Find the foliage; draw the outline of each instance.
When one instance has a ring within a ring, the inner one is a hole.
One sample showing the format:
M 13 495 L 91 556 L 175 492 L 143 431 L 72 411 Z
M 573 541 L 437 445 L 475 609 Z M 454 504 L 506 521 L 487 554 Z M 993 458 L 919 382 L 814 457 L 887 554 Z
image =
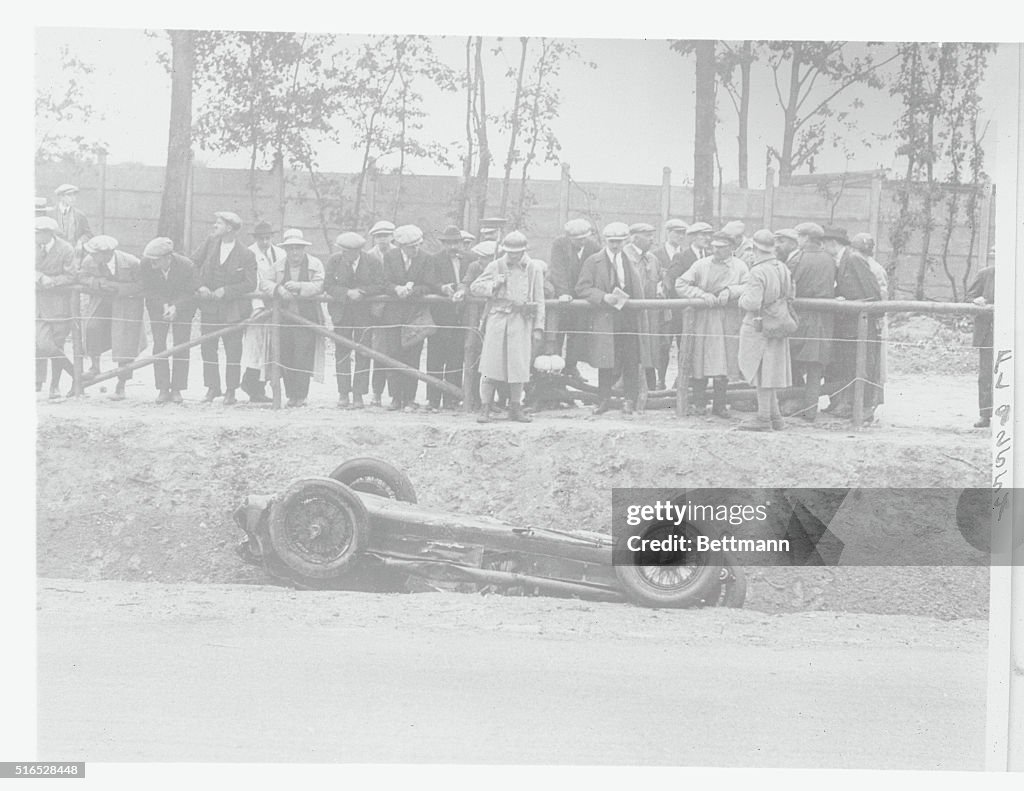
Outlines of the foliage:
M 37 87 L 35 99 L 35 159 L 37 163 L 55 162 L 65 160 L 80 161 L 91 161 L 96 154 L 106 149 L 106 144 L 76 130 L 84 129 L 94 117 L 100 117 L 86 97 L 87 84 L 95 68 L 73 54 L 65 44 L 58 51 L 62 79 Z

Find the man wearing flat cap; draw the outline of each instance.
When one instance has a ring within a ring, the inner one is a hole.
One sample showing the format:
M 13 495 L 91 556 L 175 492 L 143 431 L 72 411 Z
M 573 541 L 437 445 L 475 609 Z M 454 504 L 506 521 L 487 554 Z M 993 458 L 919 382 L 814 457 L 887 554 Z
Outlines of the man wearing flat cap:
M 644 298 L 640 276 L 623 251 L 630 229 L 625 223 L 613 222 L 603 229 L 605 247 L 584 261 L 576 289 L 577 296 L 588 301 L 592 306 L 584 360 L 598 370 L 599 403 L 594 414 L 602 414 L 610 409 L 613 383 L 622 375 L 624 391 L 622 414 L 631 414 L 639 392 L 640 369 L 650 367 L 653 359 L 650 347 L 650 328 L 646 312 L 626 309 L 623 302 L 631 298 Z
M 649 223 L 639 222 L 629 226 L 630 238 L 622 249 L 639 274 L 645 299 L 657 299 L 661 278 L 661 265 L 652 251 L 656 229 Z M 660 312 L 648 312 L 648 324 L 653 332 L 648 342 L 657 362 L 656 354 L 660 338 L 656 331 L 660 328 Z M 649 390 L 655 389 L 657 385 L 657 370 L 655 365 L 645 368 L 646 383 Z
M 153 355 L 160 354 L 168 349 L 167 337 L 170 330 L 172 347 L 177 347 L 190 341 L 192 321 L 197 305 L 197 291 L 199 287 L 199 275 L 193 263 L 186 257 L 174 252 L 172 239 L 159 237 L 150 241 L 145 247 L 140 267 L 143 290 L 153 338 Z M 154 361 L 154 377 L 158 392 L 157 403 L 182 403 L 182 392 L 188 385 L 190 348 L 173 353 L 173 369 L 165 357 Z
M 699 221 L 692 224 L 686 229 L 686 239 L 687 245 L 674 256 L 670 264 L 666 269 L 662 281 L 662 291 L 666 299 L 678 299 L 679 295 L 675 290 L 675 284 L 681 275 L 688 271 L 696 261 L 709 255 L 712 228 L 708 223 Z M 671 333 L 676 339 L 679 356 L 683 356 L 684 336 L 692 336 L 695 318 L 693 309 L 685 309 L 672 310 Z M 678 377 L 678 386 L 686 386 L 685 378 Z
M 693 410 L 702 416 L 706 407 L 707 379 L 712 379 L 713 389 L 712 414 L 724 418 L 728 417 L 726 401 L 728 381 L 741 379 L 738 363 L 738 336 L 742 319 L 738 303 L 748 276 L 748 266 L 733 254 L 734 238 L 722 231 L 712 235 L 711 246 L 712 254 L 697 261 L 677 279 L 674 288 L 681 298 L 700 299 L 706 304 L 705 308 L 694 312 L 692 352 L 690 356 L 690 371 L 680 370 L 680 386 L 685 386 L 685 377 L 689 377 L 693 390 Z
M 660 279 L 656 294 L 658 298 L 666 298 L 665 278 L 673 260 L 686 249 L 688 224 L 680 218 L 670 218 L 664 223 L 665 242 L 652 250 L 659 263 L 659 273 Z M 678 316 L 673 310 L 665 310 L 651 315 L 654 328 L 658 334 L 658 340 L 656 348 L 656 389 L 666 389 L 665 381 L 673 343 L 679 341 Z
M 553 298 L 563 303 L 571 302 L 575 295 L 575 289 L 583 262 L 601 250 L 600 246 L 593 236 L 593 230 L 589 221 L 583 218 L 576 218 L 566 222 L 563 235 L 555 239 L 552 245 L 547 278 L 553 289 Z M 545 342 L 547 354 L 564 355 L 565 367 L 563 371 L 566 375 L 580 377 L 577 364 L 586 341 L 578 332 L 587 324 L 582 312 L 567 306 L 549 309 L 546 318 L 547 329 Z
M 201 330 L 203 335 L 215 332 L 250 317 L 252 308 L 251 300 L 243 296 L 257 290 L 257 264 L 253 252 L 241 244 L 237 238 L 242 225 L 242 219 L 234 212 L 222 211 L 215 214 L 213 232 L 192 256 L 200 278 L 199 296 L 202 321 Z M 204 401 L 210 402 L 224 394 L 224 405 L 236 404 L 235 391 L 241 380 L 242 333 L 231 333 L 218 338 L 208 339 L 201 344 L 205 385 L 207 389 Z M 226 392 L 222 391 L 219 361 L 219 348 L 222 342 L 224 347 L 226 361 L 225 380 Z
M 243 370 L 240 387 L 248 395 L 250 403 L 269 403 L 273 400 L 266 395 L 266 383 L 270 376 L 270 353 L 271 331 L 269 318 L 246 327 L 242 343 L 241 365 Z M 255 257 L 257 269 L 257 283 L 256 292 L 270 298 L 276 289 L 278 276 L 285 259 L 285 251 L 272 243 L 274 232 L 273 225 L 262 219 L 254 225 L 252 232 L 254 243 L 248 247 Z M 255 299 L 252 303 L 253 314 L 273 305 L 269 299 Z
M 835 298 L 849 301 L 879 301 L 882 295 L 878 283 L 864 255 L 851 248 L 846 229 L 831 227 L 824 230 L 824 249 L 837 263 Z M 855 312 L 844 312 L 836 315 L 834 322 L 836 343 L 834 347 L 830 375 L 830 393 L 834 394 L 827 411 L 835 413 L 839 417 L 848 418 L 852 416 L 853 393 L 856 374 L 856 353 L 859 317 Z M 880 378 L 880 338 L 878 318 L 869 314 L 866 377 L 864 388 L 865 415 L 871 416 L 875 406 L 881 401 Z
M 430 306 L 433 319 L 438 328 L 427 342 L 427 371 L 435 377 L 461 388 L 464 353 L 465 332 L 462 326 L 464 304 L 461 297 L 455 299 L 473 256 L 464 252 L 462 233 L 456 226 L 450 224 L 438 238 L 443 248 L 429 259 L 432 270 L 432 292 L 452 301 L 448 304 L 434 304 Z M 455 398 L 432 385 L 427 384 L 428 411 L 436 412 L 442 407 L 455 409 L 457 405 Z
M 834 313 L 801 308 L 797 334 L 789 339 L 792 363 L 795 371 L 794 383 L 803 388 L 802 403 L 798 415 L 811 423 L 816 420 L 823 379 L 832 355 L 832 339 L 834 331 Z M 814 222 L 800 223 L 795 227 L 799 249 L 788 262 L 797 298 L 834 299 L 837 267 L 834 257 L 823 249 L 824 228 Z
M 366 300 L 385 294 L 382 262 L 363 250 L 365 239 L 356 232 L 346 232 L 339 235 L 335 241 L 336 252 L 328 260 L 326 270 L 325 291 L 332 299 L 328 306 L 335 333 L 371 348 L 375 348 L 373 327 L 375 322 L 371 312 L 372 304 Z M 335 367 L 339 398 L 339 408 L 364 407 L 363 397 L 369 392 L 370 370 L 370 357 L 335 342 Z
M 434 273 L 432 263 L 421 248 L 423 237 L 421 229 L 414 225 L 404 225 L 396 228 L 394 235 L 395 248 L 384 255 L 383 270 L 386 293 L 404 300 L 423 297 L 434 292 Z M 422 304 L 388 303 L 382 320 L 385 326 L 381 328 L 383 352 L 419 372 L 424 342 L 433 320 L 428 306 Z M 401 410 L 410 412 L 417 408 L 415 398 L 419 385 L 419 379 L 398 371 L 389 371 L 387 381 L 391 400 L 389 411 Z
M 65 287 L 76 283 L 78 271 L 73 246 L 59 235 L 59 226 L 53 218 L 39 215 L 35 219 L 36 247 L 35 281 L 36 285 L 36 391 L 40 392 L 46 377 L 46 361 L 51 360 L 50 398 L 58 398 L 61 373 L 65 371 L 73 378 L 74 370 L 63 349 L 71 328 L 73 294 Z
M 383 273 L 383 262 L 385 254 L 394 248 L 393 238 L 396 225 L 388 220 L 379 220 L 370 228 L 369 235 L 371 246 L 366 254 L 379 262 Z M 377 407 L 381 406 L 382 397 L 387 383 L 387 368 L 376 361 L 372 361 L 372 405 Z M 376 324 L 380 324 L 386 311 L 386 306 L 382 303 L 376 303 L 371 305 L 369 309 L 370 315 Z M 386 341 L 382 330 L 375 330 L 372 334 L 375 348 L 381 351 L 385 351 Z
M 54 191 L 58 201 L 56 215 L 60 233 L 75 249 L 77 254 L 82 250 L 82 246 L 92 235 L 88 220 L 84 212 L 77 208 L 78 188 L 70 184 L 62 184 Z
M 278 276 L 276 296 L 284 300 L 284 309 L 316 324 L 325 324 L 323 303 L 299 298 L 320 296 L 323 292 L 325 277 L 324 266 L 319 259 L 306 252 L 311 245 L 299 228 L 285 231 L 279 244 L 285 251 L 286 257 Z M 300 407 L 305 405 L 308 394 L 311 375 L 322 383 L 325 357 L 323 336 L 298 322 L 284 318 L 280 332 L 280 358 L 287 407 Z
M 99 235 L 92 238 L 84 244 L 86 255 L 82 263 L 81 280 L 88 291 L 84 314 L 84 330 L 86 353 L 90 356 L 92 363 L 89 375 L 100 374 L 99 362 L 101 354 L 110 349 L 115 364 L 119 367 L 132 363 L 146 345 L 143 324 L 144 301 L 140 259 L 119 249 L 118 241 L 111 236 Z M 126 381 L 132 376 L 131 371 L 119 375 L 113 398 L 124 399 Z
M 977 428 L 990 428 L 993 409 L 993 350 L 994 336 L 993 315 L 977 315 L 974 319 L 972 346 L 979 350 L 978 394 L 979 420 L 973 424 Z M 965 294 L 965 299 L 976 305 L 994 305 L 995 281 L 995 266 L 987 266 L 980 269 Z M 994 247 L 990 254 L 995 255 Z

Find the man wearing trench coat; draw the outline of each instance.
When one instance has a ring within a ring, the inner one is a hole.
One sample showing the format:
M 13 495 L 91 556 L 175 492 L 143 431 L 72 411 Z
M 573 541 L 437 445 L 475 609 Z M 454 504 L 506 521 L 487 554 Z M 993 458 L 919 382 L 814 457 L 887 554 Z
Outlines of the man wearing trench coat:
M 577 297 L 587 300 L 593 307 L 588 316 L 589 324 L 583 359 L 599 371 L 598 387 L 601 400 L 594 413 L 601 414 L 609 410 L 612 386 L 621 373 L 625 394 L 622 411 L 630 415 L 639 392 L 640 367 L 647 368 L 653 364 L 648 316 L 646 312 L 615 308 L 613 293 L 618 287 L 631 298 L 642 299 L 644 294 L 641 278 L 622 248 L 630 230 L 623 222 L 609 224 L 603 231 L 606 247 L 583 262 L 576 288 Z

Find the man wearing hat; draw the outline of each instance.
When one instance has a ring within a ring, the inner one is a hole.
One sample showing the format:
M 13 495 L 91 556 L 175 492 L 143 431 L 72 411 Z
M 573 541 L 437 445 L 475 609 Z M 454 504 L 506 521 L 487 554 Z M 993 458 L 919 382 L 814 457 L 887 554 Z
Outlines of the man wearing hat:
M 118 241 L 111 236 L 99 235 L 92 238 L 84 244 L 86 255 L 82 263 L 82 282 L 89 291 L 84 312 L 84 329 L 86 353 L 90 356 L 92 364 L 89 374 L 100 374 L 99 361 L 101 353 L 111 350 L 114 363 L 119 367 L 133 362 L 146 345 L 143 327 L 144 302 L 140 259 L 118 249 Z M 133 375 L 129 372 L 119 375 L 113 398 L 122 400 L 125 396 L 125 383 Z
M 396 226 L 392 222 L 385 220 L 379 220 L 370 228 L 369 235 L 372 245 L 367 252 L 368 256 L 377 260 L 383 272 L 383 262 L 385 254 L 394 248 L 393 237 Z M 387 372 L 384 366 L 372 360 L 372 406 L 381 406 L 382 397 L 387 381 Z M 370 306 L 370 316 L 379 324 L 387 309 L 383 303 L 377 303 Z M 382 336 L 382 330 L 374 330 L 373 337 L 375 348 L 380 344 L 380 350 L 384 350 L 385 340 Z
M 60 234 L 78 251 L 81 247 L 92 235 L 88 220 L 85 214 L 76 207 L 79 189 L 75 186 L 70 184 L 62 184 L 55 191 L 58 201 L 56 216 Z
M 464 302 L 472 284 L 483 272 L 489 263 L 496 259 L 500 252 L 496 243 L 492 241 L 475 244 L 471 251 L 473 257 L 466 267 L 462 282 L 453 296 L 453 301 L 463 302 L 463 325 L 466 329 L 465 336 L 465 347 L 474 359 L 478 359 L 482 349 L 483 337 L 480 329 L 484 306 L 476 302 Z M 472 372 L 472 381 L 468 382 L 464 390 L 464 397 L 472 404 L 480 394 L 480 374 L 478 369 Z
M 695 222 L 686 229 L 687 246 L 674 256 L 663 277 L 662 284 L 664 297 L 670 299 L 678 299 L 679 295 L 675 292 L 675 283 L 681 275 L 690 269 L 694 263 L 709 254 L 712 228 L 707 222 Z M 683 348 L 683 336 L 692 335 L 695 318 L 692 309 L 683 309 L 672 310 L 671 334 L 676 336 L 677 347 L 681 357 Z M 685 387 L 685 380 L 680 378 L 677 384 Z
M 502 230 L 508 221 L 504 218 L 496 217 L 489 217 L 480 220 L 479 237 L 480 241 L 490 241 L 499 242 Z
M 741 260 L 749 266 L 752 265 L 754 257 L 753 248 L 751 239 L 745 236 L 745 223 L 740 220 L 733 220 L 722 226 L 721 232 L 730 237 L 733 245 L 733 255 Z
M 623 291 L 626 298 L 644 298 L 640 276 L 623 251 L 630 229 L 625 223 L 614 222 L 603 228 L 605 247 L 584 261 L 576 289 L 577 296 L 588 301 L 592 307 L 584 360 L 597 369 L 600 402 L 595 409 L 595 414 L 601 414 L 610 410 L 612 386 L 621 374 L 624 388 L 623 414 L 631 414 L 639 392 L 640 368 L 650 367 L 653 359 L 650 348 L 650 327 L 646 312 L 626 309 L 621 303 Z
M 229 211 L 216 212 L 213 231 L 192 257 L 200 277 L 201 334 L 207 335 L 248 318 L 251 314 L 252 304 L 244 295 L 254 292 L 257 287 L 257 264 L 253 252 L 239 243 L 237 238 L 243 222 L 236 213 Z M 226 406 L 236 404 L 235 390 L 240 385 L 241 373 L 242 337 L 240 332 L 202 341 L 201 348 L 205 386 L 207 390 L 204 400 L 209 403 L 223 394 Z M 226 362 L 225 381 L 226 393 L 222 393 L 219 363 L 219 346 L 222 341 L 224 346 Z
M 793 270 L 799 257 L 799 236 L 795 229 L 789 228 L 785 228 L 774 231 L 776 258 L 787 265 L 792 273 Z
M 974 318 L 972 344 L 979 352 L 978 394 L 979 420 L 973 424 L 975 428 L 989 428 L 993 409 L 993 317 L 989 315 L 979 315 Z M 988 266 L 980 269 L 966 292 L 965 299 L 976 305 L 994 305 L 995 266 Z M 993 247 L 992 254 L 996 253 Z
M 824 249 L 837 263 L 835 298 L 850 301 L 877 301 L 881 299 L 879 284 L 864 256 L 852 248 L 845 228 L 830 227 L 823 232 Z M 852 415 L 854 380 L 856 376 L 856 353 L 859 319 L 856 312 L 836 314 L 834 322 L 836 343 L 833 354 L 830 391 L 833 395 L 828 410 L 846 419 Z M 869 416 L 880 401 L 880 364 L 879 327 L 877 317 L 869 315 L 866 376 L 864 391 L 865 407 Z
M 694 336 L 689 371 L 680 370 L 680 387 L 685 385 L 684 377 L 688 376 L 694 392 L 693 409 L 702 416 L 706 406 L 706 387 L 708 377 L 713 381 L 712 413 L 719 417 L 728 418 L 726 404 L 727 386 L 730 378 L 736 380 L 740 378 L 738 363 L 738 335 L 742 319 L 737 304 L 748 275 L 748 266 L 733 254 L 734 241 L 732 237 L 721 231 L 712 235 L 711 244 L 712 255 L 699 260 L 677 279 L 674 288 L 681 298 L 704 300 L 706 308 L 695 311 L 693 329 Z
M 660 274 L 660 281 L 657 288 L 657 297 L 662 298 L 666 297 L 664 280 L 674 258 L 687 248 L 686 236 L 688 224 L 680 218 L 670 218 L 664 223 L 665 242 L 654 249 L 653 253 L 659 262 Z M 658 343 L 656 349 L 656 388 L 665 389 L 665 382 L 674 338 L 678 345 L 678 320 L 674 311 L 666 310 L 654 315 L 652 320 L 658 323 L 654 325 L 658 332 Z
M 283 235 L 280 245 L 285 251 L 285 260 L 279 272 L 275 296 L 284 299 L 284 309 L 316 323 L 324 324 L 323 303 L 298 299 L 298 297 L 314 297 L 322 294 L 325 280 L 324 266 L 320 260 L 308 254 L 307 249 L 311 244 L 299 229 L 288 229 Z M 310 377 L 314 376 L 319 383 L 323 381 L 324 353 L 323 336 L 298 323 L 283 319 L 280 334 L 280 360 L 283 371 L 283 383 L 288 407 L 300 407 L 305 405 L 309 389 Z
M 475 296 L 489 298 L 485 308 L 484 333 L 480 362 L 482 410 L 478 422 L 490 422 L 492 404 L 498 383 L 508 383 L 509 420 L 516 422 L 532 422 L 522 411 L 523 391 L 530 378 L 533 347 L 543 339 L 545 315 L 545 277 L 542 264 L 526 256 L 527 239 L 521 232 L 513 231 L 506 236 L 501 247 L 503 254 L 489 264 L 470 286 L 470 292 Z
M 168 330 L 172 335 L 171 346 L 176 347 L 190 341 L 192 320 L 196 310 L 196 297 L 199 286 L 199 275 L 192 262 L 184 256 L 174 252 L 172 241 L 164 236 L 150 241 L 145 247 L 140 267 L 143 290 L 153 338 L 153 355 L 166 351 Z M 154 361 L 154 376 L 158 392 L 157 403 L 182 403 L 181 390 L 187 390 L 190 348 L 173 353 L 173 369 L 169 365 L 167 357 Z
M 365 300 L 385 294 L 382 264 L 377 258 L 363 251 L 365 239 L 356 232 L 346 232 L 339 235 L 335 241 L 337 252 L 329 258 L 326 270 L 325 291 L 332 299 L 328 306 L 335 333 L 364 345 L 374 347 L 372 305 Z M 363 397 L 368 393 L 370 376 L 370 357 L 335 342 L 335 366 L 340 408 L 364 407 Z
M 241 365 L 243 370 L 240 387 L 248 395 L 250 403 L 270 403 L 272 399 L 266 395 L 266 382 L 269 377 L 271 331 L 268 319 L 247 326 L 242 341 Z M 274 229 L 269 222 L 262 220 L 254 225 L 252 232 L 254 243 L 247 248 L 254 254 L 257 270 L 257 283 L 256 292 L 271 297 L 276 289 L 278 275 L 285 259 L 285 251 L 272 243 Z M 268 300 L 253 300 L 252 306 L 253 314 L 273 305 Z
M 468 231 L 462 230 L 460 233 L 462 240 L 462 250 L 467 253 L 470 253 L 477 240 L 476 236 Z
M 425 296 L 434 292 L 434 275 L 432 262 L 421 248 L 423 237 L 421 229 L 414 225 L 404 225 L 396 228 L 394 235 L 395 248 L 384 255 L 383 270 L 386 293 L 396 296 L 403 300 Z M 389 303 L 383 316 L 382 340 L 383 352 L 419 372 L 424 341 L 433 323 L 431 313 L 426 305 Z M 388 389 L 391 397 L 390 410 L 412 411 L 417 407 L 415 399 L 420 380 L 405 373 L 391 370 L 388 374 Z
M 60 398 L 59 386 L 61 373 L 66 370 L 73 378 L 74 370 L 64 351 L 65 342 L 71 330 L 72 293 L 64 287 L 76 283 L 77 269 L 73 246 L 59 236 L 59 225 L 52 217 L 36 216 L 35 221 L 36 245 L 35 281 L 36 285 L 36 392 L 41 391 L 46 375 L 46 360 L 51 360 L 50 398 Z
M 442 245 L 442 250 L 429 258 L 433 276 L 432 291 L 454 301 L 449 304 L 431 304 L 431 313 L 437 329 L 427 342 L 427 372 L 461 389 L 464 351 L 465 332 L 462 328 L 462 310 L 464 306 L 461 300 L 455 301 L 454 296 L 460 289 L 472 256 L 464 252 L 462 233 L 456 226 L 450 224 L 438 238 Z M 428 383 L 427 392 L 430 411 L 436 411 L 442 407 L 453 408 L 457 406 L 454 397 Z
M 810 422 L 816 420 L 823 378 L 832 355 L 832 339 L 834 332 L 834 313 L 800 309 L 800 325 L 795 336 L 789 338 L 791 357 L 795 372 L 794 382 L 803 388 L 803 397 L 799 416 Z M 791 271 L 796 298 L 831 299 L 835 296 L 836 260 L 823 249 L 824 229 L 816 223 L 806 222 L 798 225 L 794 230 L 799 248 L 786 262 Z M 777 250 L 780 238 L 777 232 Z
M 547 278 L 553 289 L 553 297 L 564 303 L 571 302 L 575 295 L 575 289 L 583 263 L 586 259 L 600 251 L 600 246 L 594 238 L 590 222 L 583 218 L 575 218 L 566 223 L 563 235 L 555 239 L 552 245 Z M 579 378 L 577 363 L 586 341 L 578 332 L 586 325 L 586 318 L 580 310 L 565 306 L 551 309 L 546 316 L 546 353 L 562 356 L 564 347 L 565 374 Z
M 645 299 L 657 299 L 661 278 L 661 269 L 659 261 L 652 251 L 656 229 L 649 223 L 639 222 L 629 226 L 630 238 L 622 249 L 639 274 Z M 657 387 L 657 367 L 653 365 L 645 369 L 646 382 L 649 390 Z M 660 328 L 661 311 L 648 312 L 648 322 L 653 332 Z M 657 351 L 660 338 L 655 332 L 648 341 L 653 352 Z
M 778 391 L 792 385 L 791 362 L 788 337 L 767 337 L 763 332 L 764 313 L 780 307 L 779 303 L 794 296 L 792 276 L 787 267 L 775 257 L 775 238 L 769 229 L 761 229 L 752 236 L 756 263 L 749 270 L 747 281 L 739 298 L 739 306 L 745 313 L 740 329 L 739 346 L 739 367 L 745 379 L 757 389 L 758 416 L 737 426 L 742 430 L 766 431 L 781 430 L 785 427 L 778 401 Z

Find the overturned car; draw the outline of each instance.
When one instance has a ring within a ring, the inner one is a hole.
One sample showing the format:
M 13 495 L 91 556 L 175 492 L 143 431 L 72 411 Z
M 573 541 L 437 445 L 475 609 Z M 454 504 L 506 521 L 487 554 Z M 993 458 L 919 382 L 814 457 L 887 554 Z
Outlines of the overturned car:
M 742 606 L 746 595 L 746 575 L 727 552 L 683 552 L 638 556 L 634 564 L 612 565 L 612 537 L 597 532 L 516 526 L 490 517 L 460 515 L 418 505 L 414 485 L 404 473 L 379 458 L 358 458 L 343 463 L 328 476 L 295 480 L 282 494 L 269 496 L 250 495 L 233 515 L 246 537 L 238 549 L 242 559 L 262 566 L 271 577 L 299 587 L 336 589 L 398 587 L 408 578 L 424 580 L 432 587 L 486 590 L 513 595 L 543 594 L 635 603 L 652 607 Z

